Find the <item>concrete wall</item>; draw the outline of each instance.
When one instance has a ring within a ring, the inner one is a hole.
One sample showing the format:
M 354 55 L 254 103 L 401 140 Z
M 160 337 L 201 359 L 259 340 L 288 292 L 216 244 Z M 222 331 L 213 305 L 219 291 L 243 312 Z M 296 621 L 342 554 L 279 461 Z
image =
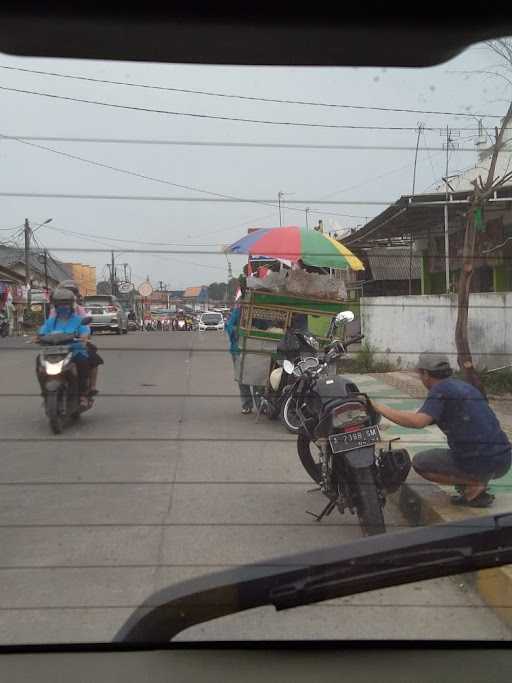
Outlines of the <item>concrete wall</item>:
M 379 352 L 379 359 L 387 358 L 405 368 L 414 365 L 420 351 L 436 351 L 450 354 L 452 365 L 456 366 L 456 349 L 454 339 L 457 311 L 457 295 L 424 295 L 420 296 L 371 297 L 361 298 L 361 311 L 362 331 L 368 344 Z M 481 367 L 494 368 L 512 362 L 512 293 L 480 293 L 471 295 L 469 313 L 469 338 L 475 364 Z

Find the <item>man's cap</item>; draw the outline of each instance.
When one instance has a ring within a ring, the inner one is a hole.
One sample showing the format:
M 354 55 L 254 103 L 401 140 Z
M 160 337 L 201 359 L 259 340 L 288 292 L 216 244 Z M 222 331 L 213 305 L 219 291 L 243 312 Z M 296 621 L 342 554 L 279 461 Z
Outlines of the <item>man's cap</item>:
M 430 352 L 422 352 L 419 356 L 418 362 L 415 369 L 433 372 L 437 372 L 451 369 L 449 358 L 446 354 Z

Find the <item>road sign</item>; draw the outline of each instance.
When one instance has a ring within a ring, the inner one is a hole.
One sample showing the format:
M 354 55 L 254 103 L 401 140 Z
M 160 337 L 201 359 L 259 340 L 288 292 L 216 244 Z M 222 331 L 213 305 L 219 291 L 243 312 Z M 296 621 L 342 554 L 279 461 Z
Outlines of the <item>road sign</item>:
M 141 284 L 138 288 L 138 290 L 139 294 L 143 297 L 148 297 L 152 295 L 153 289 L 149 282 L 146 281 Z
M 123 294 L 127 294 L 131 292 L 133 288 L 133 284 L 130 282 L 120 282 L 118 285 L 118 289 L 119 293 Z

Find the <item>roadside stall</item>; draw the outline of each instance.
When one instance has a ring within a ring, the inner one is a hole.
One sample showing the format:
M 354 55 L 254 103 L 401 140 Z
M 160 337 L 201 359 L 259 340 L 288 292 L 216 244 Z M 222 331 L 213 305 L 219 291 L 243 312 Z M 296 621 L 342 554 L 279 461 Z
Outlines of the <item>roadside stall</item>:
M 327 342 L 331 320 L 336 314 L 351 307 L 344 281 L 332 279 L 328 273 L 330 268 L 363 270 L 362 263 L 338 242 L 320 233 L 308 231 L 293 227 L 257 230 L 228 247 L 229 252 L 237 254 L 244 253 L 254 257 L 263 257 L 291 262 L 292 269 L 268 270 L 263 278 L 258 276 L 248 276 L 246 294 L 241 301 L 241 312 L 239 328 L 239 344 L 241 352 L 236 370 L 238 382 L 255 386 L 266 385 L 276 355 L 278 343 L 288 331 L 293 329 L 310 330 L 321 344 Z

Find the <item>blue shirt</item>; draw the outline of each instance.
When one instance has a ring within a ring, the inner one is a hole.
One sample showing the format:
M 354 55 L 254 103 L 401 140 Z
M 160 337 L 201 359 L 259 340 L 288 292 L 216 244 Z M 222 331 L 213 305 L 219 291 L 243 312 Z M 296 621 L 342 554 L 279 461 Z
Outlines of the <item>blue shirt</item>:
M 67 318 L 48 318 L 38 331 L 39 336 L 49 335 L 53 333 L 72 334 L 79 336 L 90 335 L 90 328 L 82 324 L 82 316 L 74 314 Z M 70 348 L 73 356 L 89 357 L 84 343 L 80 341 L 75 341 L 70 344 Z
M 439 382 L 430 390 L 426 399 L 419 411 L 432 417 L 435 423 L 447 437 L 448 444 L 455 456 L 463 457 L 474 456 L 490 457 L 510 451 L 510 443 L 506 435 L 502 430 L 496 416 L 480 391 L 470 384 L 453 378 L 448 378 Z
M 238 345 L 238 327 L 240 319 L 240 307 L 237 306 L 232 312 L 229 318 L 226 323 L 225 328 L 226 334 L 228 335 L 230 343 L 230 349 L 229 349 L 232 354 L 240 354 L 240 349 Z

